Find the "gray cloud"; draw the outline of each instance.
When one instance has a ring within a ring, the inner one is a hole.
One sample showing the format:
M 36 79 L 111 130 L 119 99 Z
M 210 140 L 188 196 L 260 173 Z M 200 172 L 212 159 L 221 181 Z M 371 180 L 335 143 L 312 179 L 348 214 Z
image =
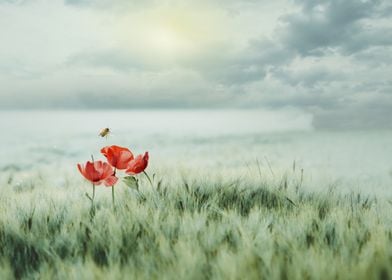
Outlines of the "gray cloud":
M 324 67 L 316 66 L 309 69 L 298 71 L 290 71 L 289 69 L 281 68 L 276 69 L 273 73 L 273 75 L 283 81 L 292 86 L 301 86 L 305 88 L 313 89 L 322 87 L 328 85 L 332 82 L 340 81 L 344 81 L 346 77 L 345 73 L 336 69 L 332 71 Z
M 290 50 L 278 44 L 267 39 L 259 40 L 255 40 L 251 39 L 246 49 L 229 57 L 226 57 L 216 65 L 205 70 L 208 74 L 209 77 L 215 77 L 227 84 L 244 84 L 255 81 L 264 79 L 267 74 L 272 69 L 280 67 L 291 61 L 293 58 L 294 53 Z M 226 66 L 222 69 L 222 65 Z
M 151 0 L 135 1 L 129 0 L 131 1 L 121 0 L 64 0 L 64 4 L 70 6 L 82 8 L 92 8 L 110 10 L 114 10 L 120 13 L 124 9 L 144 8 L 153 4 L 157 0 Z
M 382 17 L 390 16 L 384 13 L 381 8 L 385 8 L 385 1 L 377 0 L 362 1 L 352 0 L 320 0 L 314 1 L 306 0 L 304 1 L 297 1 L 302 7 L 301 11 L 283 16 L 282 19 L 284 27 L 278 31 L 282 31 L 282 40 L 287 47 L 294 49 L 304 56 L 311 55 L 323 55 L 332 49 L 336 49 L 347 54 L 353 53 L 371 46 L 378 46 L 389 45 L 392 43 L 390 26 L 372 26 L 368 20 L 378 21 Z
M 21 5 L 26 3 L 32 0 L 0 0 L 0 5 L 2 4 L 6 4 Z
M 0 9 L 9 13 L 9 18 L 1 19 L 0 26 L 0 36 L 8 38 L 0 48 L 0 108 L 45 108 L 49 107 L 84 108 L 205 108 L 228 107 L 281 109 L 295 108 L 314 115 L 314 125 L 319 128 L 390 128 L 392 101 L 392 2 L 385 0 L 323 0 L 265 1 L 261 0 L 167 1 L 59 0 L 49 7 L 55 16 L 49 22 L 37 20 L 47 15 L 45 1 L 0 0 Z M 150 55 L 148 48 L 157 49 L 166 42 L 155 42 L 148 46 L 146 42 L 138 42 L 138 33 L 126 33 L 137 30 L 132 20 L 156 7 L 166 7 L 169 3 L 186 10 L 194 5 L 199 7 L 196 13 L 197 20 L 186 35 L 194 48 L 188 53 L 180 48 L 174 55 L 170 52 L 154 53 Z M 200 45 L 201 38 L 194 35 L 200 28 L 202 35 L 211 29 L 206 12 L 212 13 L 211 19 L 219 20 L 217 28 L 205 46 Z M 128 40 L 113 35 L 118 33 L 129 36 Z M 33 37 L 30 30 L 41 30 Z M 18 7 L 30 2 L 29 7 Z M 68 26 L 60 30 L 58 26 Z
M 98 68 L 109 68 L 119 72 L 125 71 L 129 71 L 137 69 L 147 69 L 147 65 L 146 65 L 136 57 L 129 53 L 119 50 L 114 49 L 112 50 L 105 50 L 93 52 L 81 52 L 71 56 L 67 60 L 66 65 L 72 67 L 77 67 L 84 66 Z

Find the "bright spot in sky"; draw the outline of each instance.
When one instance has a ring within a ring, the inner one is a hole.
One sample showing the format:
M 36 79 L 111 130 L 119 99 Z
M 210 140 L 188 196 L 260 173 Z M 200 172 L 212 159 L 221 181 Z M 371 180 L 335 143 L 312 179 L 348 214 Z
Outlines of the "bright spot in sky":
M 161 27 L 157 27 L 150 30 L 146 36 L 146 40 L 154 51 L 159 53 L 166 54 L 174 55 L 174 54 L 179 52 L 187 47 L 186 41 L 182 38 L 180 34 L 173 29 L 168 27 L 163 26 Z
M 150 11 L 145 11 L 139 14 L 125 15 L 123 20 L 119 21 L 117 34 L 118 40 L 123 41 L 125 47 L 129 52 L 136 53 L 143 58 L 151 59 L 155 59 L 159 62 L 168 60 L 172 61 L 197 57 L 220 45 L 224 41 L 228 39 L 224 22 L 226 20 L 224 14 L 218 11 L 209 9 L 206 7 L 193 8 L 181 7 L 174 8 L 160 7 Z

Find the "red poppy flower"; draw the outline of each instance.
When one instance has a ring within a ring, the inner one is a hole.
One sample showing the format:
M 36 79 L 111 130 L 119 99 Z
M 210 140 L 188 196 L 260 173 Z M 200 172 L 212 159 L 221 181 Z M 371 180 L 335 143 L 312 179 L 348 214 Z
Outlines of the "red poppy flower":
M 144 171 L 148 165 L 149 155 L 146 151 L 144 155 L 139 155 L 134 159 L 129 162 L 128 167 L 126 170 L 126 173 L 131 175 L 135 175 Z
M 95 161 L 93 162 L 87 161 L 84 167 L 80 164 L 77 165 L 80 172 L 87 180 L 91 182 L 95 185 L 99 185 L 103 183 L 107 186 L 112 186 L 117 182 L 118 178 L 114 176 L 114 171 L 113 169 L 108 163 L 100 161 Z
M 126 169 L 130 161 L 134 159 L 134 157 L 131 151 L 127 148 L 114 145 L 110 146 L 108 146 L 101 149 L 101 153 L 106 157 L 110 165 L 114 167 L 119 170 Z

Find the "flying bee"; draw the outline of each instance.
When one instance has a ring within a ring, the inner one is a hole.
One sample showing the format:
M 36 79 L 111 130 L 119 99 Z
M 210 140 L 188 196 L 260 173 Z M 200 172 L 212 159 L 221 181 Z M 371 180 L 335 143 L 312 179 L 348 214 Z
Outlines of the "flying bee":
M 99 132 L 99 136 L 102 137 L 106 137 L 106 138 L 111 134 L 111 130 L 108 128 L 104 128 Z

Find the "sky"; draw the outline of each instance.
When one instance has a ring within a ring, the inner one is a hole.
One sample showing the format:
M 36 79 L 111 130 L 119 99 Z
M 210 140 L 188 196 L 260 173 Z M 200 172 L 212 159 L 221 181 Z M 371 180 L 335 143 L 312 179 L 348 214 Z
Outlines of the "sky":
M 271 111 L 297 111 L 312 116 L 313 127 L 326 129 L 373 128 L 392 128 L 392 1 L 386 0 L 180 0 L 0 0 L 0 109 L 55 109 L 59 108 L 80 109 L 135 109 L 144 108 L 219 109 L 226 108 L 257 109 Z

